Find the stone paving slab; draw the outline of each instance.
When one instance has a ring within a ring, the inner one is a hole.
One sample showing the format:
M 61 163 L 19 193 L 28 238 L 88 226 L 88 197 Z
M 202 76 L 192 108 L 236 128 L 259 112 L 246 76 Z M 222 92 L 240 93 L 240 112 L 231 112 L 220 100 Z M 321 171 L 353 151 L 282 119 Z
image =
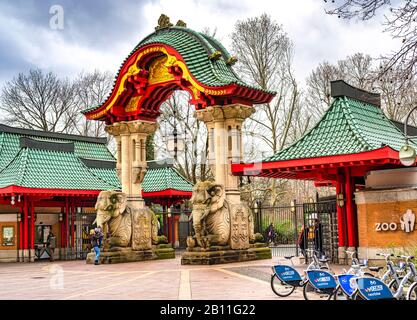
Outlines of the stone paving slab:
M 88 265 L 83 261 L 66 261 L 31 263 L 6 263 L 0 264 L 0 299 L 5 300 L 27 299 L 90 300 L 129 299 L 140 300 L 187 300 L 191 299 L 206 300 L 226 300 L 230 299 L 245 300 L 277 300 L 284 299 L 275 295 L 270 287 L 271 266 L 277 264 L 278 258 L 210 266 L 181 265 L 179 255 L 175 259 L 103 265 Z M 294 300 L 303 299 L 301 290 L 296 290 L 288 299 Z M 332 266 L 332 270 L 337 273 L 343 271 L 341 266 Z M 302 272 L 306 265 L 295 265 L 296 269 Z M 280 263 L 289 264 L 283 258 Z

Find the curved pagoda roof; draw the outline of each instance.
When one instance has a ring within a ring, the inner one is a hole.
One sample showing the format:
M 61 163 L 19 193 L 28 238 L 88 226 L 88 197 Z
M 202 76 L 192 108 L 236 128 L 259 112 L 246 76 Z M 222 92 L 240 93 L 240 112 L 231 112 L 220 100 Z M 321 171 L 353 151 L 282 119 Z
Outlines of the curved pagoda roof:
M 83 159 L 90 159 L 94 161 L 114 162 L 114 158 L 107 148 L 107 138 L 96 138 L 15 128 L 0 124 L 0 193 L 5 194 L 24 193 L 77 194 L 96 194 L 102 190 L 120 189 L 120 186 L 113 181 L 104 179 L 90 170 L 85 164 Z
M 143 189 L 142 194 L 143 197 L 150 202 L 163 204 L 172 203 L 185 199 L 188 199 L 192 197 L 193 184 L 183 176 L 173 167 L 173 163 L 168 159 L 161 161 L 148 161 L 148 168 L 142 184 Z
M 295 143 L 258 163 L 254 164 L 236 164 L 231 166 L 235 175 L 253 175 L 267 177 L 288 178 L 292 179 L 331 180 L 337 172 L 337 168 L 344 167 L 355 167 L 357 176 L 363 176 L 366 171 L 386 166 L 390 167 L 400 165 L 398 152 L 405 142 L 405 136 L 396 123 L 389 120 L 385 115 L 379 105 L 379 95 L 366 92 L 350 86 L 342 81 L 333 81 L 332 86 L 332 95 L 334 99 L 330 107 L 317 124 Z
M 88 137 L 15 128 L 0 124 L 0 194 L 6 195 L 19 194 L 37 194 L 68 195 L 73 194 L 91 196 L 97 195 L 101 190 L 121 190 L 121 184 L 116 171 L 116 160 L 107 147 L 107 139 Z M 191 197 L 193 185 L 176 170 L 171 162 L 160 163 L 156 162 L 149 162 L 149 169 L 144 178 L 142 196 L 146 198 L 175 198 L 181 200 Z
M 274 96 L 274 92 L 264 90 L 258 87 L 249 85 L 242 81 L 233 69 L 232 65 L 236 62 L 236 58 L 231 56 L 221 43 L 212 37 L 185 27 L 183 23 L 174 27 L 168 23 L 156 28 L 157 30 L 143 39 L 132 51 L 123 62 L 117 74 L 113 90 L 102 105 L 92 107 L 83 111 L 87 118 L 95 120 L 105 120 L 108 124 L 117 121 L 138 119 L 153 120 L 159 115 L 159 106 L 177 89 L 187 90 L 191 96 L 190 102 L 200 109 L 208 106 L 238 103 L 250 105 L 270 102 Z

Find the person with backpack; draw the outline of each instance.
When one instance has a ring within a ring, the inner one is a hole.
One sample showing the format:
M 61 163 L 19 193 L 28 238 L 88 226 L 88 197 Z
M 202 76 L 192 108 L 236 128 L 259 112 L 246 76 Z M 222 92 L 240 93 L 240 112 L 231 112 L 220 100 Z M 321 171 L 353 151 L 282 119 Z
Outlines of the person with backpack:
M 95 253 L 95 260 L 94 264 L 97 265 L 100 263 L 100 248 L 102 244 L 103 238 L 103 234 L 100 229 L 101 228 L 95 228 L 90 231 L 90 239 L 91 245 Z
M 51 229 L 50 231 L 47 238 L 47 242 L 48 252 L 50 256 L 50 261 L 53 262 L 54 260 L 54 252 L 56 245 L 56 238 Z
M 304 225 L 303 225 L 300 233 L 298 239 L 298 244 L 302 254 L 303 255 L 305 260 L 305 264 L 309 263 L 308 262 L 308 258 L 307 251 L 306 251 L 308 248 L 308 242 L 309 228 Z

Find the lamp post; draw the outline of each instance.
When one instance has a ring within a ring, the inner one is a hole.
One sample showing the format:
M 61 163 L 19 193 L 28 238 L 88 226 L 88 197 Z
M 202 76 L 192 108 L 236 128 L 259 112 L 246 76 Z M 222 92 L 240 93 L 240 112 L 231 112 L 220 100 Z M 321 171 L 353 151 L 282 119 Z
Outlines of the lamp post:
M 409 144 L 409 140 L 413 138 L 417 138 L 417 136 L 409 136 L 408 133 L 408 122 L 411 115 L 416 109 L 417 111 L 417 106 L 413 108 L 412 108 L 407 115 L 406 120 L 404 124 L 404 132 L 406 140 L 405 141 L 405 145 L 401 147 L 400 151 L 399 152 L 399 158 L 401 163 L 405 166 L 413 166 L 416 162 L 416 152 L 415 148 L 410 145 Z

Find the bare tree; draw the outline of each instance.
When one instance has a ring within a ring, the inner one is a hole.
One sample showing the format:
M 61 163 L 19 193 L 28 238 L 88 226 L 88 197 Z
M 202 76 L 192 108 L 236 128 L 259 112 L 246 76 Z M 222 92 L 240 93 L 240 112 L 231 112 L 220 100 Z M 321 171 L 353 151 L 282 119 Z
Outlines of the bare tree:
M 179 150 L 177 154 L 177 161 L 175 161 L 175 166 L 181 174 L 187 178 L 191 182 L 195 183 L 199 180 L 206 180 L 210 175 L 207 163 L 208 140 L 207 131 L 205 125 L 196 119 L 193 115 L 194 111 L 194 107 L 189 104 L 189 94 L 183 91 L 176 91 L 161 107 L 161 117 L 158 119 L 159 127 L 155 135 L 154 144 L 160 158 L 170 156 L 167 149 L 167 140 L 173 138 L 173 133 L 174 127 L 177 131 L 179 141 L 178 146 L 183 145 L 183 150 Z
M 4 121 L 10 125 L 25 128 L 55 132 L 67 132 L 71 131 L 71 125 L 76 116 L 75 111 L 75 86 L 67 79 L 61 80 L 52 72 L 45 73 L 39 69 L 34 70 L 30 70 L 28 74 L 19 73 L 17 77 L 5 84 L 2 91 L 0 108 L 3 112 L 5 116 Z
M 381 8 L 389 6 L 383 25 L 385 26 L 384 31 L 390 33 L 393 39 L 401 39 L 402 43 L 401 47 L 395 52 L 381 57 L 383 63 L 377 75 L 379 78 L 391 71 L 391 77 L 402 86 L 407 87 L 410 85 L 409 80 L 416 77 L 417 69 L 416 65 L 417 59 L 417 1 L 413 0 L 408 0 L 391 2 L 390 0 L 345 0 L 340 4 L 331 4 L 332 8 L 326 11 L 327 14 L 336 15 L 340 18 L 347 19 L 357 18 L 361 20 L 368 20 L 374 18 Z M 396 73 L 392 73 L 395 69 Z
M 253 160 L 259 160 L 265 156 L 265 151 L 270 155 L 279 151 L 296 139 L 296 135 L 303 130 L 294 129 L 301 106 L 300 101 L 301 91 L 294 75 L 292 67 L 293 51 L 293 44 L 279 24 L 271 19 L 266 13 L 260 16 L 237 22 L 234 31 L 231 36 L 232 42 L 232 50 L 238 57 L 236 68 L 237 72 L 245 82 L 255 85 L 265 90 L 277 90 L 277 97 L 270 103 L 256 106 L 257 112 L 249 119 L 245 123 L 243 127 L 247 142 L 245 146 Z M 251 179 L 251 186 L 244 186 L 245 190 L 257 194 L 259 190 L 264 190 L 265 194 L 263 197 L 271 204 L 276 203 L 283 191 L 284 183 L 275 179 L 269 179 L 267 183 L 258 179 Z M 248 199 L 255 195 L 247 195 Z
M 71 119 L 72 121 L 71 125 L 73 132 L 83 135 L 87 135 L 97 137 L 106 135 L 104 131 L 105 125 L 103 121 L 95 121 L 87 120 L 85 116 L 80 112 L 87 108 L 100 105 L 104 102 L 111 91 L 114 81 L 113 77 L 110 72 L 101 72 L 97 70 L 91 73 L 82 73 L 74 80 L 76 103 L 74 111 L 75 116 Z
M 365 90 L 377 92 L 381 93 L 381 106 L 388 118 L 397 121 L 403 121 L 407 113 L 410 109 L 416 98 L 417 84 L 415 81 L 408 81 L 409 85 L 405 87 L 399 82 L 394 80 L 392 76 L 396 71 L 390 71 L 379 78 L 375 76 L 383 66 L 376 67 L 374 61 L 369 55 L 365 55 L 361 53 L 356 53 L 346 58 L 347 59 L 340 60 L 334 65 L 327 62 L 320 63 L 317 68 L 313 70 L 307 79 L 306 101 L 308 102 L 309 108 L 314 115 L 314 125 L 319 119 L 323 113 L 331 104 L 330 87 L 330 81 L 339 79 L 343 79 L 352 85 Z

